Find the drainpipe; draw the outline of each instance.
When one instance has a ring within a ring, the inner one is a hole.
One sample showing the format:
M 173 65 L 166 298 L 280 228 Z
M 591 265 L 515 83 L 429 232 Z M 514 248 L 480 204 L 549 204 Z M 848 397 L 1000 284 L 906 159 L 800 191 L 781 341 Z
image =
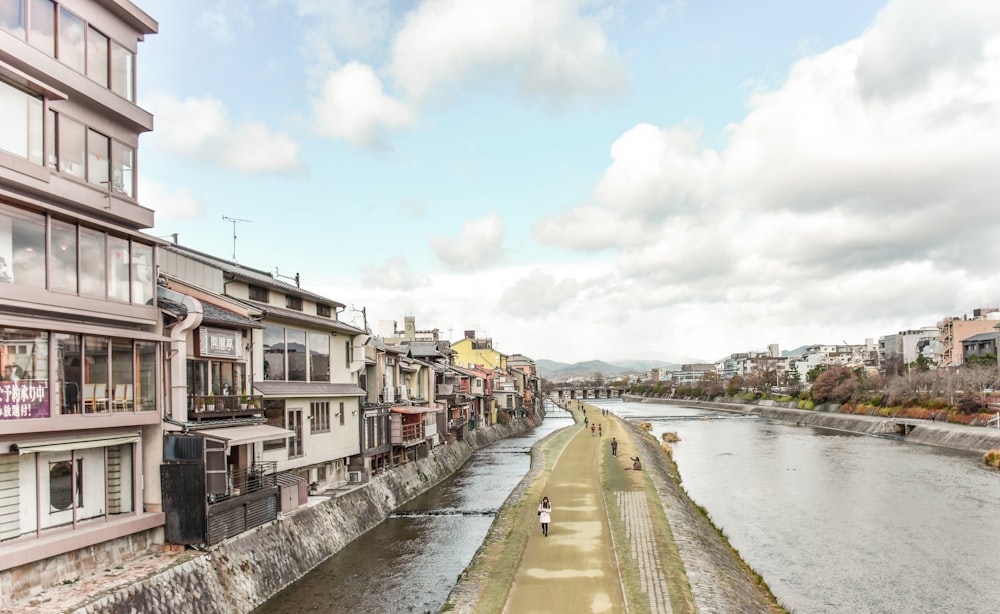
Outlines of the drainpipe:
M 186 367 L 187 345 L 187 333 L 200 325 L 203 317 L 203 311 L 201 303 L 193 297 L 164 288 L 166 294 L 168 298 L 184 305 L 187 309 L 187 315 L 184 320 L 174 325 L 170 337 L 170 391 L 169 400 L 171 417 L 177 422 L 184 423 L 188 422 Z

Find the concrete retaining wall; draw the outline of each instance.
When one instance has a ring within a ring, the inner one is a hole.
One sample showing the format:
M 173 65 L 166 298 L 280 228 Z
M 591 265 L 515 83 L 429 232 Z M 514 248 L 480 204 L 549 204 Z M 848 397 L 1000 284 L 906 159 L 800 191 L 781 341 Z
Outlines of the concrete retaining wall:
M 477 448 L 531 428 L 534 424 L 522 419 L 508 426 L 498 425 L 473 430 L 465 441 L 438 447 L 426 458 L 385 472 L 356 490 L 297 511 L 220 544 L 204 554 L 116 592 L 99 598 L 87 606 L 76 610 L 75 614 L 106 612 L 169 614 L 191 612 L 227 614 L 250 611 L 304 575 L 358 537 L 383 521 L 392 510 L 438 483 L 458 469 Z
M 631 396 L 627 400 L 688 406 L 762 416 L 781 421 L 864 434 L 881 435 L 896 435 L 896 423 L 904 422 L 914 426 L 903 438 L 905 441 L 981 453 L 1000 447 L 1000 430 L 949 423 L 861 415 L 837 413 L 839 405 L 819 405 L 813 410 L 798 410 L 795 402 L 787 403 L 771 401 L 759 401 L 752 403 L 728 403 L 724 402 L 675 399 L 656 399 Z

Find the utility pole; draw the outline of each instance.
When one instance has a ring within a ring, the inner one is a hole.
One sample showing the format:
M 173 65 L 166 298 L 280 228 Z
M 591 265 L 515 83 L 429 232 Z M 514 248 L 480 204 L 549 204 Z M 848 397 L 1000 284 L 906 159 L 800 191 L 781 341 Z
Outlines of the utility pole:
M 233 225 L 233 253 L 232 258 L 235 263 L 236 259 L 236 244 L 237 236 L 236 227 L 237 223 L 249 223 L 253 220 L 234 218 L 223 215 L 222 220 L 226 222 L 231 222 Z

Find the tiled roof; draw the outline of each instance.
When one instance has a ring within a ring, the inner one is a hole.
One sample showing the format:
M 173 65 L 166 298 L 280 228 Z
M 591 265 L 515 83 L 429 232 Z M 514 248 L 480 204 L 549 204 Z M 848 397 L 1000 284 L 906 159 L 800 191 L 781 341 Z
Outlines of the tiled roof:
M 215 324 L 224 324 L 252 328 L 264 328 L 260 323 L 247 317 L 219 306 L 206 302 L 202 302 L 203 312 L 203 322 Z
M 194 260 L 213 266 L 232 276 L 261 286 L 279 290 L 288 294 L 299 296 L 336 307 L 346 307 L 343 303 L 303 290 L 298 286 L 281 281 L 268 272 L 248 267 L 183 246 L 175 244 L 168 244 L 161 248 L 179 253 Z
M 269 397 L 310 397 L 333 396 L 363 396 L 367 393 L 361 388 L 354 384 L 329 383 L 325 382 L 295 382 L 273 381 L 254 382 L 254 388 L 262 394 Z
M 352 335 L 365 334 L 365 331 L 349 325 L 334 319 L 307 314 L 296 310 L 278 307 L 262 302 L 247 299 L 242 301 L 257 308 L 274 317 L 299 322 L 306 323 L 319 328 L 328 328 L 336 332 L 344 333 Z

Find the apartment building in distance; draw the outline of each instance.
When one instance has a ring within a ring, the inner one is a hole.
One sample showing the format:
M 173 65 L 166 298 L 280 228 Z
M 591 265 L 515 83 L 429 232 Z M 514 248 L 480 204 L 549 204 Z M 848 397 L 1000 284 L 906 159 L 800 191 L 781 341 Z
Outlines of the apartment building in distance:
M 140 232 L 153 225 L 153 211 L 141 205 L 136 189 L 138 135 L 153 129 L 152 115 L 135 104 L 137 44 L 158 29 L 157 23 L 128 0 L 0 0 L 0 364 L 4 378 L 0 383 L 0 579 L 14 594 L 29 584 L 43 584 L 79 575 L 88 569 L 110 567 L 161 538 L 164 519 L 154 484 L 158 484 L 161 435 L 163 338 L 155 291 L 156 240 Z

